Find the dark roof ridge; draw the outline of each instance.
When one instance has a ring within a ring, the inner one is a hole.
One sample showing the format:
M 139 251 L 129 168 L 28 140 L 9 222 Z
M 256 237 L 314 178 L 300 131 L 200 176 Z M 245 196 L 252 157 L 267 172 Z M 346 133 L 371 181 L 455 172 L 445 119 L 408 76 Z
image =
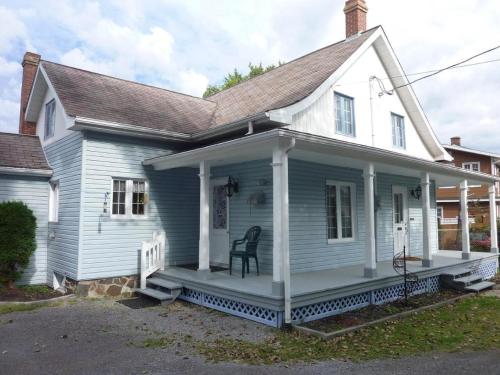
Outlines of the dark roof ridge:
M 173 90 L 151 85 L 136 81 L 129 80 L 122 78 L 117 77 L 88 70 L 71 66 L 69 66 L 64 64 L 42 59 L 40 62 L 43 63 L 43 62 L 60 66 L 67 68 L 72 69 L 91 74 L 109 78 L 112 79 L 125 82 L 139 85 L 155 89 L 166 91 L 170 93 L 175 94 L 186 96 L 195 99 L 208 102 L 216 104 L 214 102 L 205 98 L 195 96 Z
M 278 66 L 271 70 L 258 75 L 247 79 L 238 83 L 233 86 L 229 87 L 207 97 L 206 100 L 217 95 L 224 91 L 225 92 L 244 83 L 248 82 L 256 78 L 264 76 L 266 74 L 288 65 L 292 63 L 300 60 L 325 49 L 330 48 L 341 43 L 350 42 L 355 40 L 362 35 L 369 32 L 373 31 L 378 28 L 383 26 L 378 25 L 376 26 L 347 38 L 344 39 L 325 46 L 307 53 Z

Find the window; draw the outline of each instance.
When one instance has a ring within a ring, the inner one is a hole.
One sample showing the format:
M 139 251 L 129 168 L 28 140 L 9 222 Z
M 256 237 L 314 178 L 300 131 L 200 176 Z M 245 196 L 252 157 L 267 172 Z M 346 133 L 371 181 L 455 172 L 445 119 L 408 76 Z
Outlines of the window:
M 49 222 L 58 222 L 59 190 L 59 182 L 50 182 L 49 187 L 50 185 L 49 198 Z
M 117 218 L 143 217 L 146 215 L 148 186 L 147 182 L 143 180 L 112 179 L 112 203 L 111 216 Z
M 45 120 L 44 139 L 50 138 L 54 135 L 55 121 L 55 101 L 54 99 L 52 100 L 46 104 L 45 111 Z
M 437 216 L 438 219 L 442 219 L 444 217 L 443 214 L 443 207 L 439 206 L 438 206 L 436 210 Z
M 391 116 L 392 120 L 392 130 L 393 146 L 404 149 L 406 148 L 405 130 L 404 117 L 401 116 L 393 113 Z
M 353 240 L 355 235 L 354 221 L 354 207 L 355 185 L 351 183 L 328 181 L 326 187 L 326 203 L 328 242 L 332 243 L 343 240 Z
M 335 112 L 336 132 L 342 134 L 355 137 L 355 129 L 354 106 L 354 99 L 338 93 L 334 93 L 335 105 Z
M 464 168 L 464 169 L 476 172 L 479 172 L 480 170 L 480 162 L 467 162 L 462 164 L 462 168 Z

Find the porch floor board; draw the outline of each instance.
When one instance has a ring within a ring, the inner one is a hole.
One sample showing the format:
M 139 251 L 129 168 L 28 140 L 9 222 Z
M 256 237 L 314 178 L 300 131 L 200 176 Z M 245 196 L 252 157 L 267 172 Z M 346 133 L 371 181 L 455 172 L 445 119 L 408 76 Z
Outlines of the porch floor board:
M 293 299 L 307 298 L 306 296 L 334 290 L 347 290 L 352 291 L 376 284 L 384 286 L 384 282 L 390 283 L 400 277 L 393 269 L 392 260 L 377 262 L 377 276 L 373 278 L 364 278 L 363 273 L 364 265 L 360 264 L 346 267 L 316 271 L 291 274 L 291 293 Z M 180 267 L 168 267 L 163 271 L 158 272 L 163 276 L 188 283 L 194 283 L 238 293 L 244 295 L 274 299 L 281 299 L 283 298 L 272 293 L 272 275 L 266 274 L 256 275 L 254 271 L 242 278 L 240 272 L 234 272 L 230 276 L 228 271 L 211 272 L 208 277 L 196 271 Z M 463 266 L 470 266 L 476 261 L 494 256 L 492 253 L 472 252 L 470 260 L 461 260 L 461 251 L 452 251 L 446 250 L 433 254 L 433 267 L 422 267 L 420 261 L 408 261 L 408 270 L 418 274 L 423 277 L 438 275 L 444 269 Z

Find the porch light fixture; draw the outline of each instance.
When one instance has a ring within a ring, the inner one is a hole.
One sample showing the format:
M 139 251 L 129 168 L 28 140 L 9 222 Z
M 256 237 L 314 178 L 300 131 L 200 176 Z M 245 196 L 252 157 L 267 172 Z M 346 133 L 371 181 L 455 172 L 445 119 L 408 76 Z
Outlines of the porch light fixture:
M 410 195 L 414 198 L 418 200 L 420 199 L 422 192 L 421 186 L 419 185 L 414 189 L 410 190 Z
M 236 181 L 230 176 L 229 175 L 227 184 L 225 185 L 224 186 L 227 197 L 231 198 L 234 193 L 238 193 L 239 189 L 239 185 L 237 181 Z

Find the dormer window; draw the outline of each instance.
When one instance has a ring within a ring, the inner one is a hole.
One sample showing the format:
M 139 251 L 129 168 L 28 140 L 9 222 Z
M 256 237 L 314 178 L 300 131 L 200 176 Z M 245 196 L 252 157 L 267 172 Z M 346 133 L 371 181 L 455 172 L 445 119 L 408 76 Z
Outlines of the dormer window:
M 350 97 L 334 92 L 335 108 L 335 120 L 336 132 L 340 134 L 355 137 L 355 129 L 354 106 L 354 99 Z
M 393 113 L 391 114 L 392 122 L 392 130 L 393 146 L 397 148 L 405 149 L 406 147 L 405 126 L 404 121 L 404 117 Z
M 45 111 L 45 118 L 44 139 L 51 138 L 54 134 L 55 122 L 55 101 L 54 99 L 52 100 L 46 104 Z

